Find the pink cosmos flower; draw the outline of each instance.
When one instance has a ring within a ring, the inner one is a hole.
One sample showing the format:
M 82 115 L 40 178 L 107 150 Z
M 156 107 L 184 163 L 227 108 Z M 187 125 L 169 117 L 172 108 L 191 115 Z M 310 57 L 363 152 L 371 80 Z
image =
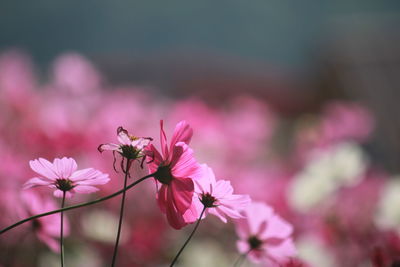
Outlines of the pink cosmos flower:
M 32 221 L 32 227 L 39 240 L 46 244 L 49 248 L 55 252 L 59 252 L 60 250 L 59 243 L 57 239 L 60 235 L 60 226 L 61 220 L 60 215 L 54 214 L 52 215 L 46 216 L 36 219 Z M 27 216 L 31 216 L 45 212 L 57 209 L 56 204 L 52 200 L 48 199 L 44 199 L 40 198 L 37 194 L 31 191 L 24 191 L 21 196 L 23 202 L 26 208 Z M 69 226 L 68 221 L 64 220 L 64 236 L 69 235 Z
M 179 122 L 176 126 L 171 141 L 170 146 L 167 145 L 166 135 L 163 128 L 163 120 L 160 125 L 161 154 L 151 143 L 147 148 L 147 153 L 154 159 L 148 164 L 150 173 L 155 173 L 154 178 L 162 184 L 157 194 L 157 201 L 162 212 L 166 213 L 169 224 L 175 229 L 179 229 L 188 224 L 194 222 L 197 218 L 196 206 L 192 205 L 192 200 L 194 192 L 194 183 L 192 179 L 198 178 L 201 174 L 201 170 L 200 166 L 194 158 L 192 149 L 187 146 L 190 141 L 193 134 L 192 128 L 184 121 Z
M 90 193 L 100 190 L 93 185 L 101 185 L 105 184 L 110 180 L 108 175 L 92 168 L 88 168 L 80 170 L 77 170 L 77 165 L 74 159 L 65 157 L 61 159 L 57 158 L 52 163 L 42 158 L 37 159 L 29 162 L 31 169 L 40 175 L 40 176 L 32 178 L 24 184 L 24 189 L 39 186 L 48 186 L 51 188 L 55 188 L 54 195 L 56 197 L 62 197 L 64 192 L 66 193 L 65 197 L 69 198 L 72 197 L 74 193 Z
M 294 256 L 296 252 L 291 236 L 293 229 L 291 225 L 279 216 L 275 214 L 272 208 L 263 203 L 257 202 L 253 202 L 245 209 L 244 214 L 246 218 L 238 220 L 236 226 L 236 231 L 240 239 L 237 243 L 238 250 L 242 253 L 247 254 L 250 260 L 257 263 L 262 262 L 267 263 L 267 266 L 280 266 L 290 260 L 290 257 Z
M 150 141 L 153 139 L 149 137 L 144 138 L 131 135 L 129 135 L 128 131 L 122 127 L 118 127 L 117 132 L 118 140 L 120 144 L 116 144 L 110 143 L 106 144 L 102 144 L 97 148 L 101 152 L 107 150 L 120 153 L 119 154 L 129 160 L 133 160 L 141 158 L 144 160 L 146 155 L 144 151 L 144 148 L 149 145 Z M 120 163 L 123 164 L 123 161 Z
M 233 188 L 231 185 L 230 181 L 222 180 L 215 181 L 216 179 L 212 169 L 205 164 L 202 165 L 203 174 L 201 178 L 195 181 L 196 191 L 199 200 L 202 204 L 201 207 L 206 206 L 205 215 L 209 213 L 215 215 L 225 223 L 227 222 L 226 216 L 236 219 L 243 218 L 240 212 L 252 201 L 248 195 L 243 195 L 233 194 Z

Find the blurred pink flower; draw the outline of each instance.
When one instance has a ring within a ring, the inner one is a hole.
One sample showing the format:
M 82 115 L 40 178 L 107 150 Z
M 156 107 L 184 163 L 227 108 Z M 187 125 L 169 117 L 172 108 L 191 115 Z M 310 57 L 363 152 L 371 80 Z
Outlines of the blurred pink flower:
M 279 216 L 275 214 L 272 208 L 263 203 L 257 202 L 252 202 L 244 211 L 245 219 L 240 219 L 236 221 L 236 231 L 240 239 L 237 243 L 237 246 L 240 252 L 247 255 L 249 259 L 256 263 L 263 262 L 268 264 L 268 266 L 280 266 L 290 260 L 291 257 L 295 256 L 296 252 L 291 236 L 293 231 L 292 225 L 285 221 Z
M 62 55 L 57 58 L 54 63 L 53 70 L 53 83 L 56 88 L 64 91 L 69 93 L 81 95 L 90 92 L 94 91 L 100 88 L 101 82 L 101 77 L 93 65 L 85 58 L 79 54 L 71 52 Z
M 196 206 L 192 205 L 192 200 L 194 192 L 194 184 L 192 179 L 199 177 L 201 170 L 200 166 L 193 156 L 193 151 L 187 145 L 190 141 L 193 134 L 192 128 L 183 120 L 177 124 L 173 134 L 169 148 L 163 126 L 163 120 L 160 123 L 161 128 L 160 132 L 161 148 L 162 154 L 151 144 L 147 148 L 147 153 L 154 159 L 148 164 L 150 173 L 156 173 L 154 177 L 158 181 L 163 183 L 157 194 L 158 203 L 162 212 L 166 213 L 169 224 L 175 229 L 179 229 L 188 224 L 194 222 L 197 218 Z
M 60 250 L 59 243 L 57 239 L 60 235 L 60 228 L 61 218 L 57 213 L 52 215 L 46 216 L 36 219 L 32 221 L 32 227 L 39 240 L 46 244 L 49 248 L 55 252 L 59 252 Z M 31 216 L 45 212 L 57 209 L 56 204 L 52 200 L 48 199 L 42 199 L 35 193 L 31 191 L 24 191 L 21 196 L 23 202 L 26 208 L 27 216 Z M 69 226 L 68 221 L 64 220 L 64 236 L 69 235 Z
M 324 110 L 323 119 L 320 127 L 322 136 L 325 142 L 334 142 L 351 139 L 361 142 L 365 142 L 369 137 L 375 126 L 375 122 L 372 114 L 369 109 L 356 103 L 342 102 L 336 101 L 338 102 L 332 102 L 327 105 Z
M 225 223 L 227 222 L 226 216 L 236 219 L 243 218 L 240 212 L 241 211 L 250 204 L 251 200 L 248 195 L 243 195 L 233 194 L 233 188 L 231 185 L 230 181 L 222 180 L 216 181 L 215 176 L 211 168 L 204 164 L 202 166 L 203 174 L 201 178 L 195 181 L 197 197 L 202 204 L 200 208 L 207 207 L 205 214 L 209 213 L 215 215 Z
M 88 168 L 80 170 L 77 170 L 77 165 L 74 159 L 65 157 L 61 159 L 57 158 L 52 163 L 42 158 L 30 161 L 29 163 L 32 170 L 41 175 L 30 179 L 24 185 L 24 189 L 39 186 L 48 186 L 56 189 L 54 192 L 54 196 L 58 197 L 62 197 L 64 192 L 66 193 L 66 197 L 68 198 L 72 197 L 74 193 L 90 193 L 100 190 L 93 185 L 101 185 L 105 184 L 110 180 L 108 175 L 92 168 Z

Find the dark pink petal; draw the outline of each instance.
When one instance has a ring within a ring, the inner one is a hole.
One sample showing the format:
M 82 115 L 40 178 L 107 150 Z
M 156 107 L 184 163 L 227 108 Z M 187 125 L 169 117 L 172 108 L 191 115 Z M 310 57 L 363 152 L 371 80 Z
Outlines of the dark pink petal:
M 164 160 L 169 158 L 169 151 L 168 151 L 166 135 L 163 126 L 163 120 L 161 120 L 160 123 L 160 137 L 161 147 Z
M 180 121 L 176 126 L 171 140 L 170 147 L 171 151 L 174 145 L 179 142 L 183 142 L 187 144 L 189 144 L 193 134 L 193 130 L 186 121 Z
M 160 189 L 157 194 L 157 202 L 160 208 L 163 213 L 166 213 L 167 201 L 167 185 L 162 185 Z
M 41 158 L 35 160 L 31 160 L 29 163 L 32 170 L 46 178 L 53 180 L 59 178 L 53 166 L 53 164 L 45 159 Z
M 196 179 L 202 176 L 202 170 L 200 166 L 196 160 L 193 155 L 193 150 L 188 147 L 185 143 L 181 142 L 175 145 L 173 149 L 172 156 L 171 164 L 172 174 L 175 177 L 179 177 Z
M 172 191 L 167 189 L 167 198 L 166 205 L 167 203 L 166 210 L 167 220 L 172 227 L 176 229 L 180 229 L 186 225 L 188 224 L 184 221 L 183 214 L 179 212 L 174 204 L 173 198 Z
M 189 209 L 192 203 L 192 199 L 194 191 L 194 184 L 192 179 L 188 178 L 176 178 L 171 181 L 171 182 L 168 188 L 169 191 L 171 192 L 168 194 L 172 196 L 171 202 L 172 200 L 174 204 L 177 209 L 177 211 L 183 214 Z
M 23 186 L 23 189 L 27 189 L 33 187 L 40 186 L 49 185 L 55 182 L 47 179 L 46 180 L 39 177 L 34 177 L 36 178 L 32 178 L 26 182 Z
M 145 154 L 148 156 L 150 163 L 147 164 L 149 169 L 149 173 L 154 173 L 163 162 L 164 160 L 161 155 L 155 147 L 151 144 L 150 145 L 146 147 Z

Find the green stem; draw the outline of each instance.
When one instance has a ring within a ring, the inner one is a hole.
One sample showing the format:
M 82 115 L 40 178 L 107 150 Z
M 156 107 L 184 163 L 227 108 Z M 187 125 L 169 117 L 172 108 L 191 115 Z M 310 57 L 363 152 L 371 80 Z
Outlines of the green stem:
M 111 266 L 114 267 L 115 265 L 118 249 L 119 242 L 120 238 L 122 223 L 123 215 L 124 211 L 124 207 L 126 195 L 127 179 L 129 175 L 130 160 L 128 158 L 127 161 L 126 168 L 124 171 L 125 175 L 124 180 L 124 192 L 122 193 L 122 197 L 120 211 L 119 221 L 116 239 L 114 249 L 113 255 L 112 262 Z
M 250 252 L 251 250 L 250 248 L 246 253 L 240 254 L 236 261 L 235 262 L 233 266 L 234 267 L 240 267 L 242 264 L 244 260 Z
M 193 230 L 186 241 L 185 242 L 181 248 L 178 252 L 177 254 L 170 265 L 170 267 L 174 266 L 174 265 L 178 259 L 180 255 L 186 246 L 189 242 L 196 231 L 199 225 L 205 211 L 207 207 L 205 206 L 204 206 L 202 211 Z
M 0 231 L 0 235 L 24 223 L 32 220 L 35 219 L 46 216 L 64 211 L 70 210 L 94 204 L 107 200 L 119 195 L 124 192 L 128 190 L 137 184 L 149 178 L 154 176 L 155 172 L 151 174 L 147 175 L 136 181 L 131 184 L 124 189 L 118 191 L 112 194 L 102 198 L 88 202 L 79 204 L 72 206 L 67 207 L 36 215 L 30 217 L 22 220 L 1 230 Z
M 60 236 L 60 246 L 61 254 L 60 252 L 61 263 L 61 267 L 64 267 L 64 242 L 63 231 L 64 221 L 63 216 L 64 218 L 64 213 L 65 212 L 61 211 L 60 215 L 61 219 Z M 65 201 L 65 197 L 66 193 L 67 192 L 63 191 L 63 196 L 62 198 L 61 209 L 65 208 L 64 207 Z

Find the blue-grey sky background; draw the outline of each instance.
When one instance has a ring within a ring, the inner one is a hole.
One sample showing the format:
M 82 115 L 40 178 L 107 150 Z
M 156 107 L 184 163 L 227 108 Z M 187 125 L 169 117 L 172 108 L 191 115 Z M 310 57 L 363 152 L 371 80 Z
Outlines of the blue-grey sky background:
M 398 18 L 400 13 L 400 1 L 396 0 L 274 0 L 210 0 L 192 1 L 184 0 L 108 1 L 104 0 L 88 1 L 39 0 L 29 1 L 1 0 L 0 5 L 0 49 L 19 47 L 31 54 L 36 62 L 45 64 L 64 51 L 74 50 L 90 57 L 117 54 L 133 58 L 169 54 L 179 54 L 180 50 L 202 54 L 207 53 L 234 57 L 261 62 L 288 69 L 301 69 L 307 67 L 320 43 L 328 38 L 335 22 L 347 17 L 363 18 L 361 23 L 374 24 L 374 20 L 384 17 Z

